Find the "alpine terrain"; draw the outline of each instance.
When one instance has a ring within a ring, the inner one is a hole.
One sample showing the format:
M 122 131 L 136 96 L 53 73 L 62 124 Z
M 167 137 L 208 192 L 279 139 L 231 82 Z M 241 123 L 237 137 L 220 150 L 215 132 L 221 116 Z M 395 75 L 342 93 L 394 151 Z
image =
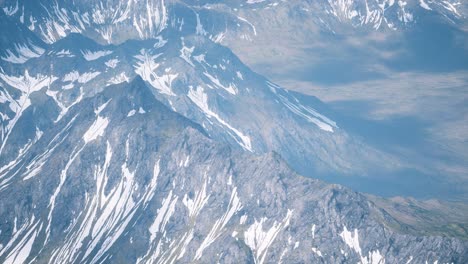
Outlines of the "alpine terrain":
M 0 239 L 0 263 L 468 263 L 468 221 L 455 210 L 446 216 L 444 225 L 429 219 L 448 210 L 431 211 L 431 203 L 373 196 L 321 180 L 342 177 L 364 184 L 355 175 L 377 176 L 395 171 L 415 169 L 413 162 L 368 142 L 340 124 L 341 116 L 332 107 L 313 96 L 286 89 L 253 70 L 242 61 L 253 50 L 262 48 L 261 42 L 288 31 L 293 35 L 301 30 L 293 26 L 311 18 L 327 35 L 343 27 L 366 31 L 405 30 L 418 22 L 418 14 L 427 11 L 442 22 L 460 25 L 466 8 L 464 4 L 448 1 L 256 1 L 115 0 L 50 1 L 5 0 L 0 2 Z M 281 26 L 269 30 L 269 23 L 283 12 L 299 12 Z M 465 208 L 463 202 L 455 208 Z M 308 34 L 309 27 L 300 34 Z

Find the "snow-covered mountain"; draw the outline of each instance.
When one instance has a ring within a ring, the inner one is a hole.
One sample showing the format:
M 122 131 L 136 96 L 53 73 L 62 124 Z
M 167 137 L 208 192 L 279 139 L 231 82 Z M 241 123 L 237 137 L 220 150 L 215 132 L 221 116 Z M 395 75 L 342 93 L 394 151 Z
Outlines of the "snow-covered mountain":
M 127 82 L 139 74 L 152 89 L 155 96 L 170 108 L 202 125 L 212 138 L 226 142 L 250 152 L 260 153 L 275 151 L 281 154 L 293 167 L 302 172 L 320 171 L 326 173 L 364 174 L 370 170 L 380 168 L 379 161 L 386 160 L 386 168 L 400 166 L 399 161 L 348 136 L 332 119 L 318 110 L 327 108 L 316 99 L 287 91 L 253 72 L 226 48 L 215 43 L 206 37 L 192 34 L 182 35 L 178 32 L 164 31 L 156 39 L 141 41 L 129 41 L 117 46 L 111 45 L 100 45 L 89 39 L 75 33 L 50 45 L 40 58 L 32 58 L 23 62 L 11 62 L 6 56 L 0 63 L 2 70 L 0 77 L 5 88 L 5 100 L 2 105 L 8 110 L 2 117 L 3 145 L 6 145 L 15 128 L 15 124 L 28 106 L 28 98 L 33 91 L 47 88 L 49 94 L 62 109 L 62 116 L 72 106 L 84 98 L 93 96 L 108 85 Z M 12 53 L 19 55 L 22 51 L 14 44 L 9 45 Z
M 273 9 L 278 6 L 285 5 L 289 5 L 290 9 L 307 16 L 308 15 L 315 16 L 317 21 L 328 29 L 333 30 L 333 26 L 337 21 L 350 24 L 355 27 L 366 27 L 376 29 L 386 28 L 395 30 L 404 28 L 418 22 L 419 17 L 428 14 L 442 16 L 449 21 L 456 23 L 460 20 L 466 18 L 466 4 L 461 1 L 443 1 L 437 0 L 433 1 L 415 0 L 404 1 L 386 0 L 323 0 L 319 1 L 247 1 L 247 6 L 254 9 Z
M 412 228 L 396 220 L 365 197 L 348 189 L 298 175 L 291 169 L 311 175 L 332 174 L 367 174 L 408 166 L 404 161 L 382 152 L 351 136 L 335 122 L 333 112 L 315 98 L 286 90 L 252 71 L 226 47 L 219 44 L 228 34 L 240 34 L 246 39 L 257 30 L 250 21 L 234 13 L 239 8 L 259 8 L 267 2 L 252 1 L 223 4 L 212 1 L 195 5 L 180 1 L 108 1 L 4 1 L 0 15 L 2 34 L 0 38 L 0 116 L 1 124 L 0 173 L 0 263 L 178 263 L 197 262 L 246 263 L 359 262 L 363 263 L 432 262 L 466 262 L 468 258 L 467 241 L 443 237 L 400 234 Z
M 32 94 L 31 105 L 17 121 L 25 133 L 35 135 L 21 151 L 21 157 L 2 166 L 0 191 L 2 196 L 1 216 L 0 261 L 4 263 L 184 263 L 192 262 L 253 263 L 351 262 L 370 263 L 429 262 L 452 263 L 464 263 L 468 258 L 467 241 L 438 237 L 421 237 L 399 234 L 390 228 L 401 224 L 361 195 L 344 188 L 327 184 L 297 175 L 275 154 L 258 156 L 217 143 L 209 139 L 201 127 L 157 101 L 141 78 L 137 76 L 133 82 L 109 86 L 102 91 L 71 106 L 66 113 L 56 104 L 46 88 Z
M 192 30 L 201 35 L 207 35 L 220 42 L 226 34 L 233 34 L 243 38 L 252 38 L 257 34 L 255 26 L 268 21 L 261 21 L 270 10 L 286 8 L 298 18 L 310 17 L 315 23 L 328 30 L 335 31 L 336 23 L 347 23 L 355 27 L 401 29 L 417 22 L 420 17 L 428 14 L 440 16 L 455 24 L 466 17 L 467 5 L 460 0 L 434 0 L 430 1 L 418 0 L 405 1 L 383 0 L 354 0 L 286 1 L 269 0 L 257 1 L 218 1 L 214 0 L 200 1 L 148 0 L 143 1 L 133 0 L 123 2 L 118 0 L 91 0 L 75 2 L 67 0 L 47 1 L 5 0 L 2 6 L 4 13 L 26 26 L 47 43 L 53 43 L 71 33 L 80 33 L 103 43 L 120 43 L 129 39 L 145 39 L 155 37 L 166 28 L 182 31 Z M 251 17 L 250 13 L 259 13 L 258 17 Z M 248 21 L 243 15 L 250 16 Z

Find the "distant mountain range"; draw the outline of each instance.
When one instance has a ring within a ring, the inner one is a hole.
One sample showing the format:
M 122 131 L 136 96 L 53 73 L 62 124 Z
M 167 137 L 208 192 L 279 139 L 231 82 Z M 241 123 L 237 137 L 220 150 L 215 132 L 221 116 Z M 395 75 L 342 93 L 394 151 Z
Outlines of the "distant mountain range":
M 181 31 L 194 30 L 197 34 L 206 35 L 219 42 L 223 37 L 223 33 L 232 34 L 242 28 L 251 27 L 251 34 L 244 33 L 243 38 L 249 38 L 256 34 L 255 25 L 261 21 L 270 10 L 286 8 L 298 19 L 310 17 L 320 26 L 334 32 L 336 23 L 347 23 L 355 27 L 400 29 L 418 22 L 420 18 L 429 14 L 442 17 L 455 24 L 466 17 L 467 4 L 459 1 L 437 0 L 426 1 L 422 0 L 403 1 L 385 0 L 366 0 L 276 1 L 272 0 L 254 1 L 231 1 L 227 2 L 218 0 L 196 1 L 178 1 L 148 0 L 143 2 L 134 0 L 124 2 L 117 0 L 96 1 L 92 0 L 76 2 L 71 5 L 69 1 L 64 0 L 54 1 L 35 1 L 31 3 L 23 0 L 8 0 L 3 2 L 3 10 L 5 14 L 19 21 L 41 37 L 46 43 L 53 43 L 71 33 L 80 33 L 101 42 L 112 43 L 119 43 L 129 39 L 143 39 L 155 37 L 162 31 L 168 28 Z M 240 16 L 251 11 L 261 14 L 253 23 Z

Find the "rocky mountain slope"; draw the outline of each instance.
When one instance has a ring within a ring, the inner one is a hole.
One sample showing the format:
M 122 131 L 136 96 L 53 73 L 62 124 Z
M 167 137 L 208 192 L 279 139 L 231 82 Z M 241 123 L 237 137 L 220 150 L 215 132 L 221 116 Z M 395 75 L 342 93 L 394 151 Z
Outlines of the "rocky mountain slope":
M 344 188 L 297 175 L 275 154 L 257 156 L 216 143 L 208 138 L 201 127 L 169 109 L 154 98 L 142 80 L 138 76 L 134 81 L 108 87 L 91 98 L 84 99 L 75 105 L 54 125 L 41 126 L 48 122 L 53 123 L 61 112 L 44 90 L 33 93 L 32 105 L 19 121 L 25 129 L 36 130 L 36 137 L 23 157 L 2 168 L 2 192 L 0 251 L 0 261 L 4 263 L 184 263 L 191 262 L 252 263 L 345 262 L 378 263 L 420 262 L 463 263 L 468 259 L 467 241 L 438 237 L 417 237 L 395 233 L 391 227 L 399 223 L 363 196 Z

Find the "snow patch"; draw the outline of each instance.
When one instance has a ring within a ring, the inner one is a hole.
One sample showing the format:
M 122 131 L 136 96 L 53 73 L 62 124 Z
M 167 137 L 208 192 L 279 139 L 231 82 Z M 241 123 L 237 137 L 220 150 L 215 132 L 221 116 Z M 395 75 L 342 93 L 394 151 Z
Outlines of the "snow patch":
M 199 55 L 193 56 L 194 60 L 200 63 L 200 64 L 202 63 L 206 63 L 205 56 L 205 54 L 201 54 Z
M 319 257 L 323 257 L 323 256 L 320 250 L 315 247 L 312 247 L 312 252 L 319 256 Z
M 111 85 L 114 84 L 119 84 L 125 82 L 129 83 L 129 79 L 126 75 L 125 72 L 123 72 L 113 77 L 108 80 L 107 84 Z
M 85 133 L 83 136 L 83 140 L 87 143 L 94 140 L 103 135 L 109 123 L 108 117 L 104 117 L 98 116 L 96 120 L 95 121 Z
M 157 42 L 152 46 L 156 49 L 163 47 L 168 41 L 162 38 L 164 37 L 160 36 L 159 36 L 156 38 Z
M 102 73 L 100 72 L 86 72 L 82 74 L 81 74 L 77 71 L 72 71 L 64 76 L 63 81 L 66 82 L 72 82 L 70 83 L 77 82 L 83 84 L 84 84 L 90 81 L 95 78 Z
M 111 59 L 107 61 L 106 60 L 105 65 L 108 67 L 113 69 L 117 67 L 117 66 L 120 61 L 117 59 Z
M 143 80 L 149 83 L 153 88 L 157 89 L 160 93 L 168 95 L 173 96 L 175 95 L 172 90 L 171 86 L 173 81 L 177 78 L 178 74 L 171 74 L 166 71 L 163 75 L 158 75 L 156 72 L 160 65 L 155 60 L 162 54 L 152 55 L 148 50 L 142 49 L 139 55 L 134 56 L 138 60 L 135 66 L 135 72 L 141 76 Z
M 6 132 L 2 138 L 2 143 L 0 149 L 0 153 L 2 152 L 11 133 L 17 122 L 22 115 L 25 110 L 31 105 L 30 96 L 31 93 L 38 91 L 54 82 L 58 78 L 54 76 L 50 76 L 39 74 L 35 76 L 31 76 L 27 70 L 26 70 L 23 76 L 11 76 L 6 74 L 2 71 L 0 74 L 0 79 L 6 84 L 13 88 L 18 89 L 21 93 L 19 98 L 14 99 L 10 96 L 6 99 L 9 100 L 9 108 L 16 114 L 13 118 L 4 128 L 4 132 Z
M 225 213 L 218 219 L 217 219 L 212 228 L 196 252 L 194 260 L 199 260 L 202 256 L 204 250 L 212 244 L 215 240 L 221 236 L 223 230 L 232 217 L 240 210 L 243 209 L 239 198 L 237 195 L 237 188 L 234 188 L 232 192 L 229 204 Z
M 219 115 L 212 111 L 210 109 L 208 105 L 208 96 L 204 91 L 203 87 L 199 86 L 194 90 L 190 85 L 190 89 L 188 95 L 189 99 L 191 99 L 209 118 L 213 117 L 220 123 L 232 131 L 234 135 L 230 133 L 230 134 L 239 145 L 245 149 L 252 152 L 252 146 L 250 138 L 232 126 L 222 119 Z
M 368 256 L 363 256 L 362 253 L 359 241 L 358 229 L 354 229 L 354 232 L 348 231 L 347 227 L 345 225 L 343 230 L 340 234 L 340 236 L 346 244 L 360 256 L 361 262 L 363 264 L 385 264 L 385 260 L 384 257 L 380 254 L 379 250 L 371 251 L 368 254 Z
M 3 8 L 4 13 L 8 16 L 12 16 L 17 13 L 19 9 L 18 2 L 19 1 L 16 1 L 16 5 L 14 6 L 7 6 Z
M 112 99 L 109 99 L 109 100 L 100 106 L 94 111 L 96 115 L 98 115 L 105 109 L 108 104 Z
M 4 264 L 25 263 L 31 253 L 32 247 L 37 236 L 38 232 L 37 228 L 38 222 L 34 224 L 30 223 L 25 223 L 17 233 L 16 230 L 16 225 L 11 241 L 2 249 L 0 249 L 0 255 L 4 256 L 3 255 L 14 245 L 10 252 L 3 261 Z M 30 222 L 33 222 L 35 218 L 33 216 Z M 16 245 L 13 243 L 17 242 Z M 15 222 L 16 224 L 16 217 Z
M 196 218 L 201 210 L 206 204 L 207 203 L 210 196 L 206 191 L 207 185 L 207 175 L 205 171 L 204 178 L 204 182 L 202 188 L 195 193 L 195 196 L 192 200 L 186 193 L 182 201 L 183 203 L 186 207 L 189 213 L 189 217 L 193 220 Z
M 157 210 L 157 215 L 154 221 L 150 227 L 149 226 L 150 238 L 150 242 L 154 241 L 158 233 L 162 233 L 165 229 L 165 227 L 167 224 L 170 218 L 173 214 L 175 210 L 175 206 L 177 202 L 178 198 L 175 194 L 174 196 L 171 190 L 166 198 L 163 199 L 161 207 Z
M 251 22 L 244 18 L 239 16 L 236 17 L 243 22 L 247 23 L 252 29 L 254 33 L 254 35 L 257 35 L 257 32 L 255 27 Z
M 105 56 L 109 55 L 113 53 L 113 51 L 107 50 L 97 51 L 93 51 L 85 50 L 81 52 L 85 60 L 89 61 L 93 61 Z
M 254 224 L 251 225 L 244 234 L 245 242 L 250 248 L 254 254 L 255 263 L 262 264 L 265 260 L 267 251 L 279 233 L 281 231 L 288 226 L 292 215 L 292 210 L 288 210 L 286 217 L 279 223 L 275 221 L 271 227 L 268 230 L 264 231 L 264 225 L 268 219 L 264 217 L 259 221 L 255 220 Z
M 136 110 L 134 109 L 133 109 L 130 111 L 129 112 L 127 115 L 127 117 L 130 117 L 135 115 L 136 114 Z
M 226 36 L 226 32 L 221 32 L 214 36 L 210 36 L 210 38 L 213 42 L 217 43 L 221 43 L 225 38 Z
M 22 64 L 29 60 L 29 59 L 34 58 L 40 57 L 44 52 L 45 50 L 39 47 L 32 44 L 15 44 L 14 46 L 14 50 L 7 49 L 6 52 L 5 50 L 6 55 L 1 57 L 2 60 L 16 64 Z
M 427 3 L 423 0 L 419 0 L 419 3 L 421 7 L 427 10 L 432 10 Z
M 338 128 L 335 122 L 323 115 L 319 113 L 314 109 L 310 107 L 302 105 L 299 100 L 294 97 L 287 94 L 283 91 L 272 85 L 267 83 L 271 90 L 278 96 L 280 100 L 290 111 L 299 116 L 303 118 L 307 121 L 316 125 L 321 129 L 328 132 L 334 132 L 334 128 Z
M 242 215 L 240 219 L 240 225 L 242 225 L 246 223 L 248 216 L 246 215 Z
M 344 229 L 340 234 L 340 236 L 347 245 L 357 253 L 361 256 L 362 254 L 359 242 L 358 230 L 354 228 L 354 232 L 348 231 L 347 227 L 345 226 L 344 225 Z
M 236 85 L 230 84 L 228 85 L 230 86 L 225 86 L 221 84 L 221 83 L 218 79 L 206 72 L 204 72 L 204 75 L 214 84 L 218 87 L 219 87 L 225 90 L 230 93 L 230 94 L 235 95 L 238 93 L 237 87 L 234 86 Z
M 183 43 L 183 45 L 180 51 L 180 57 L 189 64 L 193 67 L 195 67 L 192 61 L 191 62 L 191 57 L 193 52 L 195 48 L 195 46 L 191 47 L 192 48 L 186 47 Z
M 204 29 L 202 24 L 200 20 L 200 17 L 198 13 L 196 13 L 196 23 L 197 21 L 196 30 L 196 34 L 199 35 L 203 35 L 203 36 L 207 35 L 207 33 Z
M 244 80 L 242 73 L 238 71 L 236 71 L 236 74 L 239 79 Z
M 66 57 L 75 57 L 75 55 L 74 55 L 68 50 L 66 50 L 62 49 L 62 50 L 56 53 L 56 56 L 61 58 Z

